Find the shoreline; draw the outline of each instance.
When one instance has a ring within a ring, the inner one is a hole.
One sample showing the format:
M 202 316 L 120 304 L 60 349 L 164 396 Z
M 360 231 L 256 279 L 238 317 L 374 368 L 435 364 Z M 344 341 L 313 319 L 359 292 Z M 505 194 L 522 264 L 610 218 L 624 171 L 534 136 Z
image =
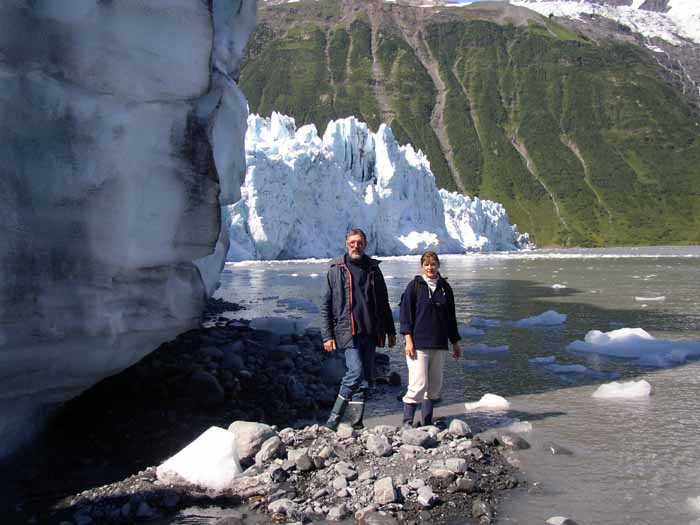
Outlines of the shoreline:
M 281 335 L 250 328 L 247 322 L 227 319 L 218 314 L 240 308 L 221 300 L 212 300 L 203 320 L 212 326 L 192 330 L 163 345 L 130 368 L 100 382 L 65 406 L 43 435 L 3 463 L 9 473 L 3 493 L 8 501 L 4 523 L 103 523 L 126 523 L 138 519 L 171 518 L 181 508 L 196 505 L 235 507 L 250 501 L 266 501 L 271 495 L 230 493 L 214 497 L 193 487 L 156 485 L 154 467 L 186 446 L 211 426 L 227 427 L 234 421 L 255 421 L 283 428 L 291 442 L 325 440 L 333 451 L 353 450 L 351 455 L 342 460 L 342 451 L 327 466 L 343 461 L 356 464 L 368 461 L 368 452 L 357 443 L 366 443 L 379 424 L 384 430 L 379 434 L 395 448 L 386 462 L 386 473 L 396 469 L 397 481 L 409 481 L 395 467 L 403 441 L 400 429 L 389 427 L 400 414 L 367 419 L 367 429 L 338 441 L 338 436 L 317 425 L 294 430 L 285 427 L 324 419 L 333 403 L 344 368 L 340 355 L 322 353 L 320 335 L 309 330 L 302 335 Z M 497 442 L 472 441 L 463 436 L 462 449 L 479 448 L 482 457 L 493 458 L 499 470 L 492 485 L 484 485 L 490 516 L 494 515 L 498 492 L 522 483 L 513 476 L 514 471 L 497 450 Z M 426 457 L 445 457 L 435 449 L 458 446 L 456 439 L 433 427 L 430 431 L 432 440 Z M 400 387 L 390 385 L 386 368 L 374 397 L 396 396 Z M 387 508 L 405 519 L 430 510 L 415 508 L 406 514 L 401 503 L 393 503 Z M 311 484 L 303 472 L 292 472 L 301 497 Z M 464 496 L 448 495 L 446 483 L 436 482 L 434 489 L 444 503 Z M 355 508 L 346 504 L 346 512 L 333 511 L 347 519 Z M 447 407 L 436 407 L 437 417 L 445 416 Z M 466 512 L 464 505 L 453 505 L 455 510 Z M 246 475 L 264 475 L 249 470 Z M 261 400 L 271 401 L 263 407 Z M 263 493 L 272 485 L 265 484 Z

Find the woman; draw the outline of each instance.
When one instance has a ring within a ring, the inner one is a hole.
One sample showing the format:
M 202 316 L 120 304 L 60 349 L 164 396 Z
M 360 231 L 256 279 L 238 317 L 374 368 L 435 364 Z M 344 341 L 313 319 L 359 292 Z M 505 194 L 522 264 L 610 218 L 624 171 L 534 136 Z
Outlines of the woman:
M 439 259 L 436 253 L 427 250 L 421 257 L 422 275 L 416 276 L 408 285 L 402 296 L 400 310 L 400 332 L 405 336 L 405 351 L 409 374 L 407 391 L 403 399 L 404 407 L 403 426 L 412 426 L 417 405 L 421 402 L 422 425 L 432 424 L 433 401 L 439 398 L 442 388 L 444 363 L 449 341 L 452 345 L 452 357 L 459 359 L 460 351 L 458 342 L 460 338 L 457 325 L 453 291 L 447 282 L 439 273 Z

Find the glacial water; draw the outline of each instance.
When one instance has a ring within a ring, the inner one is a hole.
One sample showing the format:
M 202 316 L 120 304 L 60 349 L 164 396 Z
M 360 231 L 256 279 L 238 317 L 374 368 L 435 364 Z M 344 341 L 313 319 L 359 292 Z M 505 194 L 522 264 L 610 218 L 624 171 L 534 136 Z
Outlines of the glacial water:
M 509 347 L 509 351 L 486 355 L 468 352 L 460 362 L 448 360 L 442 406 L 476 400 L 488 392 L 504 396 L 512 403 L 510 412 L 486 419 L 465 413 L 466 420 L 477 428 L 504 425 L 517 418 L 532 424 L 532 431 L 523 434 L 533 448 L 515 454 L 528 481 L 526 487 L 512 492 L 500 508 L 499 523 L 536 525 L 555 515 L 569 516 L 581 524 L 700 524 L 700 416 L 698 410 L 700 391 L 700 362 L 696 361 L 661 369 L 638 366 L 634 361 L 576 354 L 566 349 L 568 343 L 583 338 L 589 330 L 609 331 L 622 327 L 641 327 L 658 339 L 700 341 L 700 248 L 664 248 L 589 249 L 443 257 L 442 271 L 456 292 L 458 320 L 467 324 L 475 315 L 488 320 L 514 321 L 552 310 L 569 316 L 565 324 L 557 327 L 516 328 L 508 325 L 485 329 L 484 336 L 465 338 L 463 347 L 477 343 Z M 247 307 L 235 317 L 281 316 L 298 318 L 312 326 L 318 324 L 318 306 L 327 265 L 326 261 L 247 262 L 227 265 L 217 295 Z M 647 400 L 603 401 L 590 397 L 598 384 L 614 381 L 647 380 L 655 391 Z M 397 304 L 404 286 L 419 269 L 418 257 L 387 258 L 382 264 L 393 307 Z M 554 373 L 527 360 L 552 355 L 558 364 L 585 365 L 585 373 Z M 369 405 L 370 416 L 397 413 L 401 404 L 392 396 L 385 396 Z M 393 368 L 406 375 L 401 349 L 390 353 Z M 546 449 L 551 441 L 572 451 L 574 455 L 553 455 Z

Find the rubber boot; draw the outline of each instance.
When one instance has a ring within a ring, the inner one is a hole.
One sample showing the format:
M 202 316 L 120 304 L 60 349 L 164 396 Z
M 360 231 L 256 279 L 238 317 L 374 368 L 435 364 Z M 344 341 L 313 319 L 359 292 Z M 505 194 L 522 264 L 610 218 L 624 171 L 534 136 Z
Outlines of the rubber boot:
M 325 426 L 331 430 L 336 431 L 346 409 L 348 402 L 346 399 L 339 395 L 336 400 Z
M 351 426 L 355 429 L 360 429 L 364 428 L 363 419 L 365 404 L 364 400 L 360 401 L 361 400 L 355 401 L 354 400 L 349 402 L 348 408 L 350 421 Z
M 432 425 L 433 421 L 433 401 L 429 399 L 424 399 L 422 403 L 421 412 L 422 421 L 422 425 L 425 426 Z
M 413 427 L 414 420 L 416 408 L 416 404 L 403 403 L 403 420 L 402 424 L 404 428 L 409 428 Z

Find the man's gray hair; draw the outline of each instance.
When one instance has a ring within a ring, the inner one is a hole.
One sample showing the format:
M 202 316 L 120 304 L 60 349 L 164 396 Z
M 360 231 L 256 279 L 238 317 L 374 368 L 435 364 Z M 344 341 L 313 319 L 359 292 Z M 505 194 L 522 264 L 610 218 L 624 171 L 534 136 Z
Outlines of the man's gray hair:
M 363 239 L 364 242 L 367 243 L 367 237 L 365 233 L 362 229 L 357 228 L 353 228 L 348 231 L 348 232 L 346 236 L 346 241 L 352 236 L 356 235 L 360 235 Z

